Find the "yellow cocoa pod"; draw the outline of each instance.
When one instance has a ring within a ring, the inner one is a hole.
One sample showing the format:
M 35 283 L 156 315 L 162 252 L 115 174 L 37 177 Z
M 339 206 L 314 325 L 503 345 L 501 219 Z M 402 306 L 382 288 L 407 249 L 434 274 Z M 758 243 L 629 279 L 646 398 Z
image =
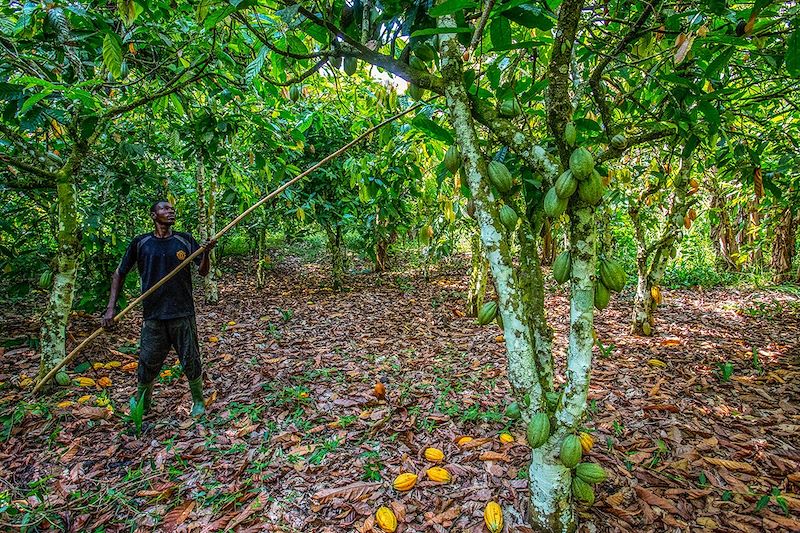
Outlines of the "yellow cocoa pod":
M 506 432 L 500 434 L 499 439 L 502 443 L 506 444 L 515 442 L 514 441 L 514 437 L 508 433 L 504 433 Z
M 76 381 L 79 386 L 95 386 L 96 384 L 95 380 L 91 378 L 85 377 L 79 377 L 75 379 L 77 380 Z
M 33 384 L 33 382 L 32 378 L 25 377 L 19 381 L 19 387 L 22 388 L 26 388 Z
M 591 435 L 585 432 L 581 432 L 579 435 L 579 440 L 584 454 L 589 453 L 594 443 L 594 441 Z
M 649 366 L 654 367 L 660 368 L 664 368 L 668 365 L 662 361 L 658 359 L 651 359 L 647 361 L 647 362 Z
M 68 401 L 63 401 L 58 403 L 57 406 L 59 408 L 66 408 L 72 406 L 74 402 L 67 400 Z
M 93 362 L 92 365 L 92 369 L 96 370 L 105 368 L 104 367 L 104 363 L 100 362 Z
M 499 533 L 503 527 L 503 519 L 502 510 L 499 504 L 493 501 L 489 501 L 486 506 L 484 513 L 484 519 L 487 527 L 491 533 Z
M 414 487 L 417 481 L 418 475 L 411 473 L 402 473 L 396 477 L 393 483 L 394 489 L 402 492 L 410 490 Z
M 659 287 L 655 286 L 651 287 L 651 296 L 656 305 L 660 305 L 662 302 L 662 298 L 661 293 Z
M 378 525 L 383 531 L 391 533 L 395 531 L 397 527 L 397 520 L 395 515 L 392 510 L 385 506 L 381 506 L 376 513 L 376 521 Z
M 102 387 L 107 387 L 111 386 L 112 382 L 110 378 L 106 377 L 101 377 L 97 382 L 98 385 Z
M 427 475 L 430 480 L 441 483 L 449 483 L 452 479 L 449 472 L 443 468 L 439 467 L 433 467 L 427 470 Z
M 459 438 L 456 443 L 458 446 L 462 446 L 472 441 L 473 439 L 474 438 L 468 436 L 464 436 L 464 437 Z
M 82 404 L 92 399 L 92 396 L 90 395 L 85 395 L 78 398 L 77 402 L 80 404 Z
M 111 361 L 106 363 L 105 363 L 103 367 L 105 369 L 110 369 L 117 368 L 122 366 L 121 362 L 117 361 Z
M 138 367 L 138 362 L 131 362 L 126 364 L 120 369 L 127 372 L 131 372 L 135 371 Z
M 425 449 L 424 455 L 427 460 L 433 462 L 441 462 L 444 458 L 443 451 L 437 448 L 432 448 L 430 447 Z

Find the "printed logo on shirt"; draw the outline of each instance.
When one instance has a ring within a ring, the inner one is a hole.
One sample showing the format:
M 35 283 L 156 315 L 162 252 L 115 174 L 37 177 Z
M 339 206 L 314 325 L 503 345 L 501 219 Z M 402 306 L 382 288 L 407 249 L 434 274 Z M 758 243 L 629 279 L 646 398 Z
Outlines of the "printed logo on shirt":
M 176 256 L 178 260 L 183 261 L 186 257 L 187 256 L 185 251 L 183 250 L 178 250 L 176 254 Z

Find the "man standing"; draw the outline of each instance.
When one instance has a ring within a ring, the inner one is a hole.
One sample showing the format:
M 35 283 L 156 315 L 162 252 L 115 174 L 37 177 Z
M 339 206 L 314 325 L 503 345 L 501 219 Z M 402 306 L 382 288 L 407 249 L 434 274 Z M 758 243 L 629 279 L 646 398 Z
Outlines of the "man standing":
M 193 301 L 191 275 L 189 268 L 184 268 L 144 300 L 138 371 L 137 402 L 143 397 L 145 413 L 151 408 L 154 380 L 159 374 L 171 347 L 175 348 L 184 372 L 189 382 L 193 404 L 191 411 L 192 417 L 198 417 L 205 413 L 205 407 L 202 388 L 202 372 Z M 171 229 L 175 222 L 175 210 L 168 201 L 158 201 L 150 208 L 150 214 L 155 226 L 155 231 L 134 237 L 113 276 L 108 306 L 102 318 L 102 326 L 113 328 L 116 304 L 120 290 L 129 271 L 136 265 L 141 279 L 141 291 L 145 292 L 178 266 L 182 261 L 200 247 L 193 237 L 187 233 L 175 232 Z M 209 273 L 209 252 L 216 242 L 210 240 L 205 246 L 204 252 L 194 260 L 199 267 L 198 272 L 202 277 Z

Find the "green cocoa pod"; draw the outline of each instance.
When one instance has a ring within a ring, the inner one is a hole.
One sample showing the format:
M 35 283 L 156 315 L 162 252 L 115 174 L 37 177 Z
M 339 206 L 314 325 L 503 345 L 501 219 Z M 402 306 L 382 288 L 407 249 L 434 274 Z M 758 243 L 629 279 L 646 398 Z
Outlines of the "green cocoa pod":
M 591 176 L 588 178 L 580 182 L 578 186 L 578 194 L 580 199 L 584 202 L 590 205 L 595 205 L 599 203 L 605 191 L 605 186 L 603 185 L 602 178 L 597 171 L 592 171 Z
M 509 404 L 505 410 L 505 416 L 511 419 L 515 420 L 521 418 L 521 411 L 518 402 L 513 402 Z
M 495 316 L 497 312 L 497 304 L 495 301 L 485 302 L 479 311 L 478 316 L 478 321 L 480 325 L 485 325 L 494 320 Z
M 460 151 L 456 145 L 450 146 L 445 155 L 444 162 L 447 169 L 454 175 L 461 168 L 462 162 Z
M 551 187 L 545 196 L 544 203 L 544 211 L 549 217 L 556 218 L 562 215 L 566 210 L 569 201 L 566 199 L 559 198 L 556 192 L 555 187 Z
M 61 371 L 56 374 L 55 379 L 59 386 L 66 386 L 70 385 L 71 381 L 70 377 L 69 376 L 66 372 L 62 371 Z
M 609 289 L 616 292 L 620 292 L 624 287 L 627 280 L 627 277 L 624 270 L 620 264 L 612 260 L 601 261 L 600 270 L 600 277 L 604 285 Z
M 611 146 L 616 149 L 623 149 L 627 146 L 627 141 L 625 136 L 621 134 L 617 134 L 612 137 L 611 142 Z
M 601 311 L 605 309 L 608 305 L 610 300 L 610 290 L 601 282 L 597 282 L 595 286 L 594 304 L 597 309 Z
M 296 102 L 301 98 L 302 94 L 302 87 L 299 85 L 292 85 L 289 90 L 289 95 L 290 99 L 294 102 Z
M 575 499 L 589 506 L 593 505 L 595 498 L 594 490 L 591 486 L 579 478 L 578 477 L 574 477 L 571 484 L 571 488 Z
M 45 289 L 49 288 L 52 282 L 53 275 L 52 271 L 48 269 L 43 272 L 40 276 L 38 283 L 40 289 Z
M 498 161 L 491 161 L 488 166 L 488 172 L 491 183 L 503 194 L 507 193 L 513 186 L 513 179 L 507 167 L 502 163 Z
M 569 160 L 569 167 L 573 174 L 579 181 L 589 177 L 594 169 L 594 161 L 592 155 L 586 148 L 578 147 L 572 153 Z
M 575 145 L 577 135 L 576 128 L 573 122 L 566 123 L 565 130 L 564 139 L 567 145 L 571 147 Z
M 552 271 L 554 279 L 560 284 L 566 282 L 569 278 L 571 274 L 571 256 L 569 251 L 565 251 L 559 254 L 553 263 Z
M 357 69 L 357 59 L 353 57 L 345 57 L 343 61 L 343 69 L 346 74 L 350 76 L 354 75 Z
M 535 449 L 543 445 L 550 438 L 550 421 L 547 413 L 536 413 L 532 418 L 527 427 L 527 439 L 530 446 Z
M 557 180 L 555 186 L 556 193 L 559 198 L 567 199 L 574 194 L 578 187 L 578 182 L 573 175 L 571 170 L 567 169 Z
M 500 114 L 505 117 L 511 118 L 519 116 L 522 112 L 521 107 L 516 98 L 512 97 L 508 97 L 501 103 L 500 110 Z
M 495 319 L 499 328 L 502 330 L 504 329 L 504 326 L 501 312 L 499 310 L 497 311 Z
M 516 227 L 518 220 L 518 216 L 514 209 L 508 205 L 504 205 L 499 212 L 499 217 L 501 222 L 505 228 L 509 231 L 513 231 Z
M 588 484 L 599 484 L 607 478 L 607 474 L 601 466 L 595 463 L 581 463 L 576 466 L 575 472 L 576 476 Z
M 578 436 L 574 435 L 567 435 L 561 445 L 559 457 L 561 461 L 566 467 L 571 469 L 576 467 L 579 464 L 582 457 L 582 448 Z

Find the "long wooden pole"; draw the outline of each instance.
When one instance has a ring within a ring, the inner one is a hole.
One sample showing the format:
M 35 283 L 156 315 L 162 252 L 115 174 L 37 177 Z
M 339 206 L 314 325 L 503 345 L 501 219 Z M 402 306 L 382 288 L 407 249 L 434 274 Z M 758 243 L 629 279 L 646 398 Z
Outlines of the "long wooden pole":
M 420 103 L 383 121 L 379 124 L 369 129 L 351 142 L 324 158 L 319 162 L 285 183 L 267 195 L 251 206 L 214 235 L 211 240 L 216 241 L 250 214 L 256 209 L 285 190 L 292 185 L 348 150 L 375 131 L 424 105 Z M 119 313 L 114 316 L 113 321 L 117 322 L 142 301 L 164 284 L 198 256 L 205 251 L 205 247 L 201 246 L 196 251 L 187 257 L 172 271 L 133 301 Z M 37 383 L 32 392 L 36 393 L 55 376 L 57 372 L 73 359 L 93 340 L 99 336 L 106 328 L 100 327 L 74 348 L 64 359 L 59 362 Z

